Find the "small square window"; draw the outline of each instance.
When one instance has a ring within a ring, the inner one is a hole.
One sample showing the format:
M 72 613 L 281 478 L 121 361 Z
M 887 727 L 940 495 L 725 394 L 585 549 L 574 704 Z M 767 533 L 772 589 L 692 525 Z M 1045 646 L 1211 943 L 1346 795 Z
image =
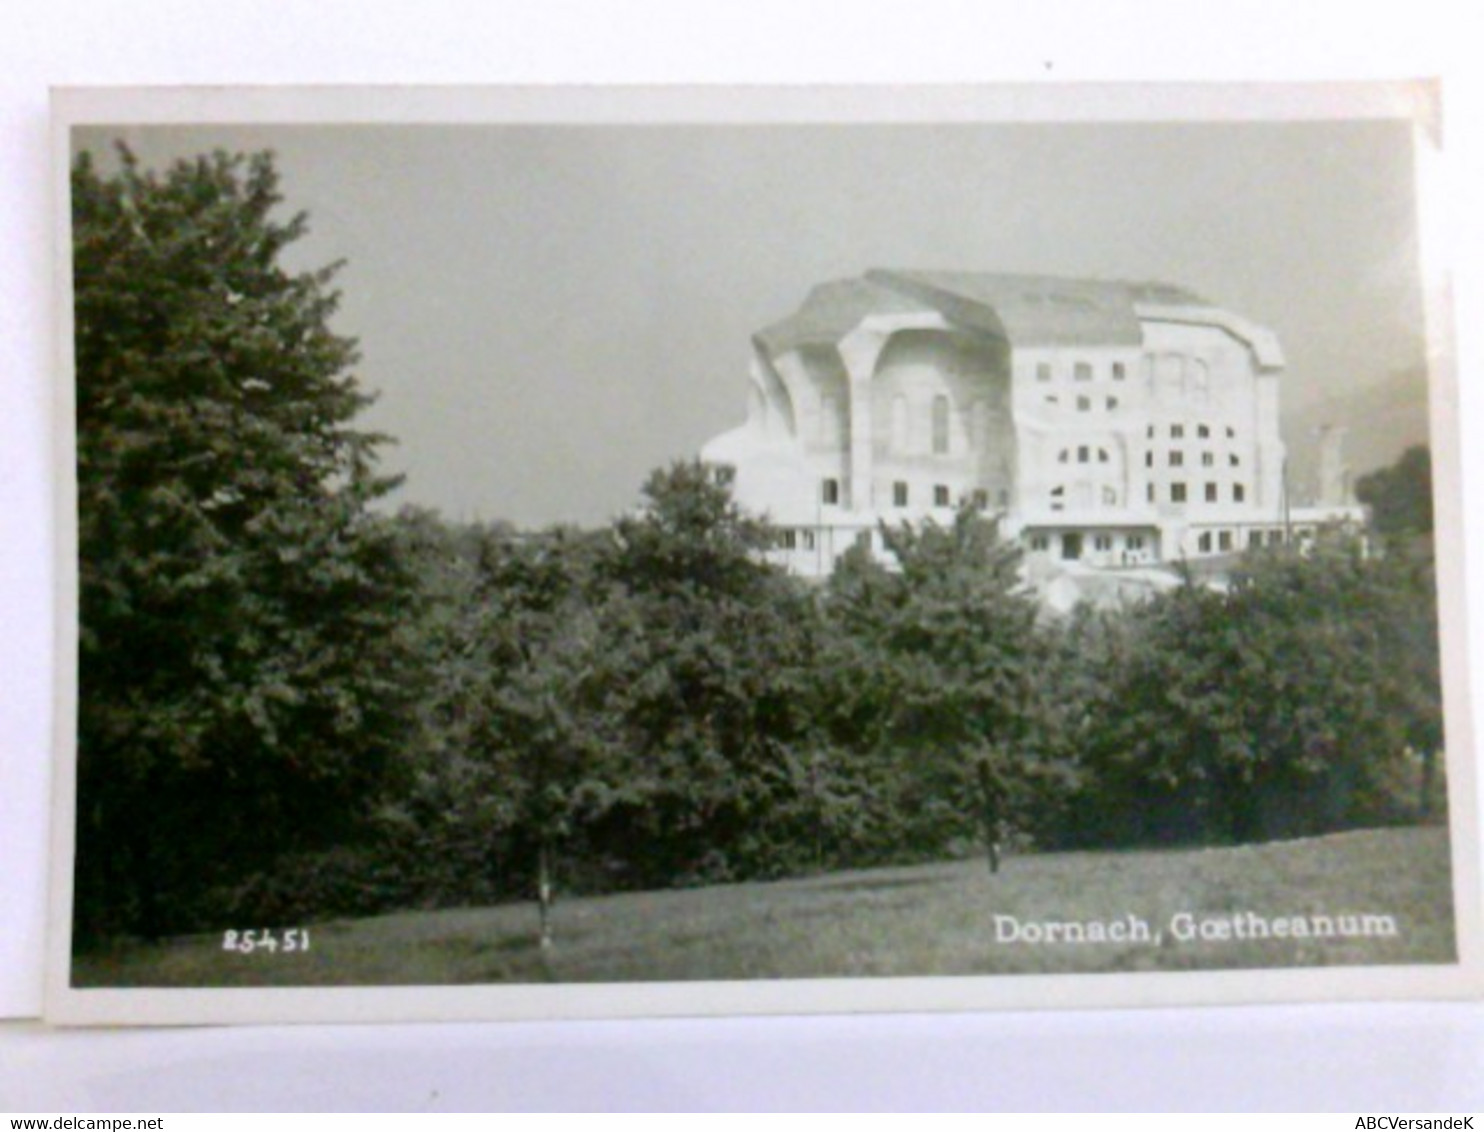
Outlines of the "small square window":
M 1106 398 L 1106 406 L 1107 410 L 1112 411 L 1117 409 L 1119 404 L 1118 399 L 1110 396 Z
M 948 485 L 934 485 L 934 505 L 940 507 L 946 507 L 951 505 L 951 501 L 950 490 Z
M 1185 503 L 1187 495 L 1186 486 L 1183 482 L 1181 483 L 1174 483 L 1170 485 L 1170 490 L 1171 502 L 1176 503 Z
M 1170 434 L 1172 438 L 1183 438 L 1184 432 L 1183 425 L 1179 424 L 1171 425 Z
M 1174 467 L 1183 467 L 1183 452 L 1176 450 L 1169 451 L 1169 466 Z
M 1197 434 L 1198 438 L 1208 438 L 1210 435 L 1210 431 L 1207 425 L 1202 424 L 1197 427 Z
M 1086 412 L 1091 410 L 1091 399 L 1086 396 L 1079 396 L 1076 403 L 1077 411 L 1082 412 Z
M 1093 376 L 1093 370 L 1091 364 L 1084 362 L 1077 362 L 1074 366 L 1074 380 L 1081 382 L 1091 381 Z
M 1204 452 L 1202 455 L 1202 466 L 1209 467 L 1214 466 L 1215 462 L 1214 454 L 1210 452 Z
M 791 529 L 784 529 L 780 531 L 780 543 L 783 549 L 790 551 L 796 549 L 797 543 L 797 535 L 795 530 Z

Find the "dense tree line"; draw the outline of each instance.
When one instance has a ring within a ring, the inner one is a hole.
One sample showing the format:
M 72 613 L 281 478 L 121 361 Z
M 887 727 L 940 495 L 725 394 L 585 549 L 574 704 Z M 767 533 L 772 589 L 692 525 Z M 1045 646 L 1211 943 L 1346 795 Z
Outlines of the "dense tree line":
M 74 169 L 81 615 L 76 920 L 78 939 L 302 920 L 306 917 L 784 875 L 977 852 L 981 839 L 981 774 L 1004 786 L 1003 812 L 1020 848 L 1246 841 L 1436 816 L 1442 739 L 1431 550 L 1425 537 L 1390 537 L 1380 549 L 1339 540 L 1251 556 L 1225 590 L 1187 583 L 1122 611 L 1049 619 L 1022 586 L 1018 553 L 982 515 L 884 531 L 894 567 L 852 551 L 823 585 L 804 584 L 764 563 L 774 532 L 739 509 L 709 468 L 685 461 L 653 473 L 634 512 L 596 531 L 453 523 L 427 510 L 384 514 L 371 506 L 395 484 L 375 471 L 380 438 L 353 425 L 368 399 L 351 374 L 355 345 L 331 332 L 333 270 L 291 274 L 278 261 L 305 221 L 275 219 L 280 197 L 271 161 L 214 155 L 150 175 L 126 154 L 111 176 L 83 157 Z M 1391 479 L 1373 480 L 1379 499 L 1404 496 L 1416 479 L 1412 455 Z

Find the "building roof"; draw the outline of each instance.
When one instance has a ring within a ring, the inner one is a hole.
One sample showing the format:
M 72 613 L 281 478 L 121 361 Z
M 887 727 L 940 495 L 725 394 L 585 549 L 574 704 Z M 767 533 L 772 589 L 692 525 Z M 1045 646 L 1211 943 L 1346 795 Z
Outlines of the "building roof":
M 1143 319 L 1206 323 L 1228 331 L 1251 347 L 1262 366 L 1282 366 L 1281 354 L 1271 333 L 1213 305 L 1186 289 L 1158 282 L 1075 279 L 1045 276 L 944 271 L 911 271 L 874 269 L 857 278 L 832 281 L 814 288 L 796 313 L 760 331 L 754 339 L 764 352 L 774 357 L 811 345 L 833 346 L 871 315 L 936 314 L 956 325 L 989 334 L 1014 346 L 1141 346 Z

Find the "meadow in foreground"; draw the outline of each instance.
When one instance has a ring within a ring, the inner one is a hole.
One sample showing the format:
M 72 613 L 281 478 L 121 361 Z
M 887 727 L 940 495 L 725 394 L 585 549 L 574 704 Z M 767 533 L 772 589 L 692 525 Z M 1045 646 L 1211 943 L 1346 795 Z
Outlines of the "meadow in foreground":
M 554 947 L 539 948 L 534 905 L 401 913 L 309 925 L 313 947 L 306 953 L 227 952 L 219 934 L 182 937 L 157 946 L 129 945 L 78 957 L 72 974 L 75 987 L 453 984 L 1094 972 L 1450 962 L 1455 958 L 1447 832 L 1440 827 L 1348 832 L 1300 841 L 1217 849 L 1047 854 L 1013 858 L 994 876 L 980 860 L 837 873 L 804 879 L 574 898 L 556 904 Z M 1319 938 L 1179 939 L 1171 918 L 1189 912 L 1193 921 L 1230 921 L 1249 912 L 1270 922 L 1295 917 L 1390 916 L 1396 934 Z M 1003 942 L 1008 916 L 1022 924 L 1147 922 L 1156 939 L 1097 943 Z

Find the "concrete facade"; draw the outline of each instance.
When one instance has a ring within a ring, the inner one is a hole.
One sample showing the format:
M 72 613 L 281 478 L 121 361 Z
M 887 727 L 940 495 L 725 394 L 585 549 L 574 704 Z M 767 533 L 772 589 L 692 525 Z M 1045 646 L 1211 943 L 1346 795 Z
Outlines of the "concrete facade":
M 876 271 L 816 287 L 796 314 L 754 335 L 746 423 L 706 444 L 701 456 L 731 482 L 739 504 L 770 519 L 783 533 L 776 561 L 804 576 L 825 576 L 850 545 L 868 540 L 880 555 L 879 523 L 946 521 L 966 502 L 999 518 L 1004 535 L 1022 540 L 1030 578 L 1043 586 L 1096 574 L 1124 576 L 1132 589 L 1155 584 L 1149 569 L 1180 560 L 1209 559 L 1312 534 L 1322 523 L 1363 521 L 1363 512 L 1346 496 L 1337 447 L 1326 455 L 1328 489 L 1321 507 L 1296 509 L 1285 496 L 1284 447 L 1279 430 L 1281 347 L 1272 332 L 1169 285 L 976 274 Z

